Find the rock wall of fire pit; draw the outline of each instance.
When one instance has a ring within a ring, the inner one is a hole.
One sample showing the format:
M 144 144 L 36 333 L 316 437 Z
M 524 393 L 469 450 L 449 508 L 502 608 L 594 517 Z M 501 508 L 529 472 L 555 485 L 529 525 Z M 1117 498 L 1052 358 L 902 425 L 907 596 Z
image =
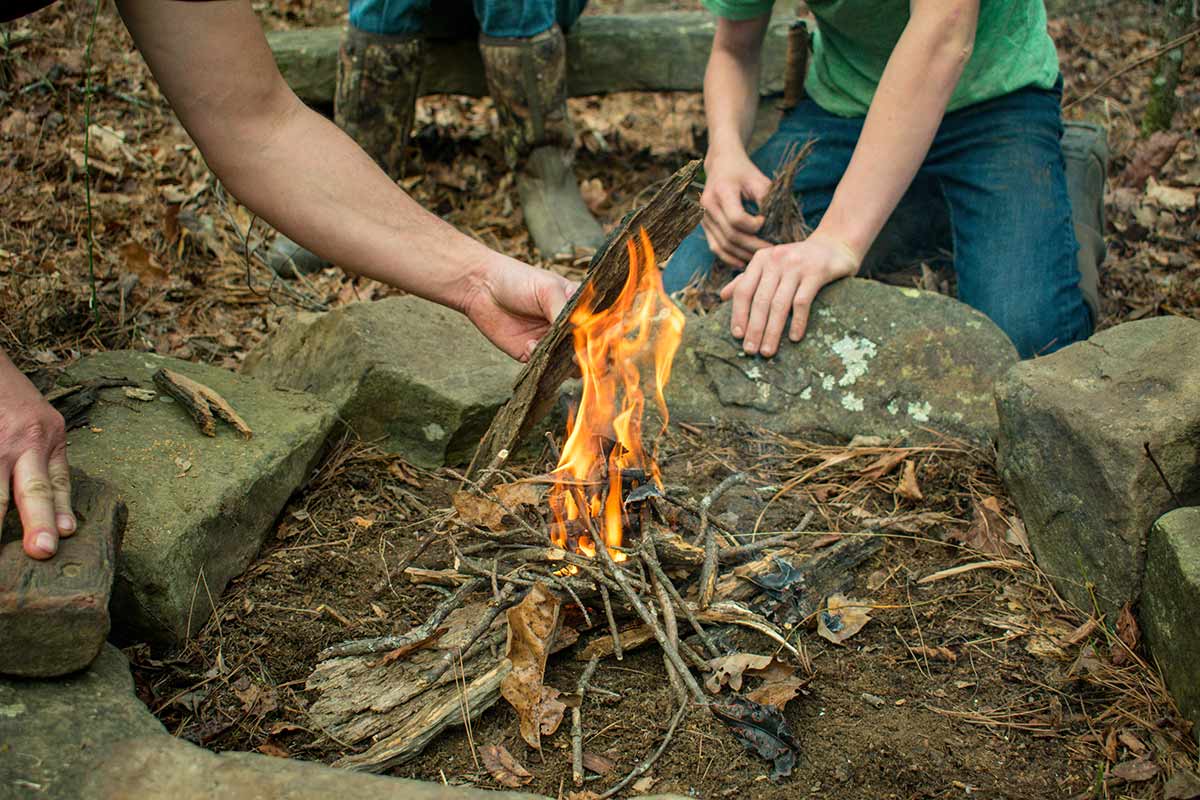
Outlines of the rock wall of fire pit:
M 862 434 L 910 440 L 929 439 L 931 430 L 986 443 L 996 437 L 997 421 L 992 392 L 993 381 L 1017 360 L 1017 353 L 1003 332 L 984 315 L 955 300 L 941 295 L 852 277 L 827 287 L 815 301 L 807 334 L 800 343 L 783 342 L 775 358 L 747 357 L 729 333 L 730 305 L 726 304 L 705 318 L 689 317 L 666 396 L 672 420 L 706 422 L 715 418 L 781 431 L 826 434 L 843 440 Z
M 459 314 L 415 297 L 407 296 L 349 305 L 327 314 L 300 314 L 285 323 L 247 358 L 243 371 L 276 385 L 311 392 L 334 404 L 341 419 L 362 437 L 425 468 L 468 461 L 496 410 L 509 396 L 521 365 L 496 349 Z

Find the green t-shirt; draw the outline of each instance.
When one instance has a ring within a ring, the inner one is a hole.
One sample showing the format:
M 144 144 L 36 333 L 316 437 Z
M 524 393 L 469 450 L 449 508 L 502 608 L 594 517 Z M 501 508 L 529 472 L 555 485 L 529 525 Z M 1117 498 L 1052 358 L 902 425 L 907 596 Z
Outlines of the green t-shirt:
M 888 59 L 909 18 L 910 0 L 808 0 L 807 5 L 818 22 L 805 87 L 810 98 L 830 113 L 848 117 L 865 115 Z M 981 0 L 974 50 L 947 108 L 951 111 L 1028 87 L 1052 88 L 1060 70 L 1056 50 L 1048 31 L 1044 0 Z M 743 21 L 770 13 L 775 0 L 703 0 L 704 5 L 718 17 Z

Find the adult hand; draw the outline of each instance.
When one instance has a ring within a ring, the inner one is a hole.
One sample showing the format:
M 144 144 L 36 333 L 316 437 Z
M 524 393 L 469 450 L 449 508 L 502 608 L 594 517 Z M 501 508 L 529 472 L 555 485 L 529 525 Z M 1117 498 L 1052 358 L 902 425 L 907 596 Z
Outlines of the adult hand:
M 733 298 L 731 334 L 743 340 L 743 349 L 748 354 L 775 355 L 789 316 L 793 315 L 788 337 L 796 343 L 804 336 L 811 304 L 821 288 L 833 281 L 856 274 L 861 261 L 848 245 L 817 230 L 805 241 L 762 249 L 754 255 L 746 269 L 721 290 L 722 300 Z
M 548 330 L 578 285 L 555 273 L 528 265 L 494 252 L 482 279 L 471 289 L 462 305 L 463 312 L 489 340 L 505 353 L 522 362 L 528 361 L 539 340 Z
M 744 200 L 751 200 L 761 205 L 770 186 L 770 179 L 759 170 L 743 150 L 725 155 L 710 153 L 706 161 L 706 183 L 700 202 L 704 212 L 702 224 L 710 250 L 723 262 L 734 267 L 743 268 L 758 250 L 770 247 L 769 243 L 755 235 L 761 228 L 765 218 L 749 214 L 743 204 Z
M 23 544 L 26 554 L 37 559 L 49 559 L 57 550 L 59 537 L 74 534 L 77 523 L 72 511 L 69 471 L 65 450 L 66 440 L 64 420 L 20 371 L 0 351 L 0 525 L 12 498 L 19 512 L 24 532 Z

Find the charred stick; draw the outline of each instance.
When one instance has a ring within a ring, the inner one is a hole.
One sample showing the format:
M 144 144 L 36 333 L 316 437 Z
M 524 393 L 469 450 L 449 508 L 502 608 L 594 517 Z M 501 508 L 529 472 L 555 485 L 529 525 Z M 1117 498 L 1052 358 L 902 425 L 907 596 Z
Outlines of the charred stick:
M 593 656 L 588 663 L 577 684 L 578 703 L 572 708 L 572 773 L 574 785 L 581 788 L 584 783 L 583 752 L 582 747 L 582 706 L 585 694 L 588 688 L 588 684 L 599 662 L 599 656 Z
M 601 794 L 599 800 L 605 800 L 619 793 L 627 785 L 649 771 L 665 750 L 672 738 L 687 708 L 687 703 L 681 703 L 679 708 L 671 720 L 663 740 L 657 749 L 639 764 L 621 781 Z
M 444 650 L 435 665 L 429 669 L 423 679 L 426 686 L 434 686 L 438 681 L 462 653 L 468 652 L 475 643 L 491 626 L 499 615 L 511 605 L 515 593 L 512 585 L 508 584 L 501 590 L 500 595 L 489 604 L 487 610 L 483 615 L 469 631 L 465 643 L 460 647 Z
M 630 586 L 623 572 L 614 562 L 603 543 L 597 545 L 596 551 L 605 567 L 620 587 L 622 591 L 644 623 L 652 629 L 660 646 L 669 656 L 673 665 L 679 672 L 681 677 L 694 698 L 701 705 L 707 707 L 707 699 L 688 668 L 684 663 L 677 647 L 672 647 L 664 630 L 639 597 Z
M 406 645 L 429 638 L 452 611 L 459 607 L 468 595 L 482 588 L 486 584 L 482 578 L 476 578 L 464 584 L 438 605 L 424 623 L 402 635 L 380 637 L 343 642 L 332 646 L 320 652 L 319 659 L 373 654 L 395 650 Z
M 653 550 L 652 542 L 647 548 L 644 556 L 652 573 L 665 588 L 678 609 L 684 614 L 711 657 L 716 658 L 721 657 L 721 652 L 714 644 L 697 618 L 693 609 L 682 597 L 659 563 Z
M 623 650 L 619 630 L 617 625 L 609 596 L 608 590 L 604 582 L 598 580 L 597 583 L 605 611 L 607 622 L 610 629 L 614 655 L 618 661 L 623 661 Z
M 801 535 L 797 532 L 791 532 L 769 537 L 757 541 L 720 551 L 718 558 L 721 563 L 735 563 L 745 557 L 755 555 L 763 549 L 787 544 L 795 542 Z

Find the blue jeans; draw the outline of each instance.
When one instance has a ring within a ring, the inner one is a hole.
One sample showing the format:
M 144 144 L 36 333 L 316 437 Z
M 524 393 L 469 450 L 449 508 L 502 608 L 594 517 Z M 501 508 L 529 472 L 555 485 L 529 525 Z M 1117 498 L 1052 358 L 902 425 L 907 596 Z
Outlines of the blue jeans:
M 918 191 L 936 191 L 948 206 L 959 299 L 986 314 L 1011 338 L 1022 358 L 1045 354 L 1091 335 L 1093 322 L 1080 290 L 1075 241 L 1061 149 L 1060 91 L 1030 88 L 946 114 L 905 203 Z M 794 183 L 807 224 L 815 226 L 828 207 L 860 135 L 864 119 L 832 116 L 807 99 L 783 118 L 777 131 L 751 158 L 766 175 L 772 176 L 792 146 L 813 139 L 818 142 Z M 667 291 L 678 291 L 695 276 L 707 274 L 715 259 L 699 226 L 683 242 L 663 270 Z
M 427 33 L 426 24 L 431 14 L 450 18 L 450 24 L 477 22 L 478 28 L 484 35 L 495 38 L 526 38 L 542 33 L 557 22 L 564 31 L 568 30 L 582 13 L 587 0 L 472 0 L 473 10 L 468 10 L 468 1 L 426 0 L 349 0 L 350 24 L 356 28 L 375 34 L 398 35 Z M 464 20 L 473 11 L 474 20 Z M 465 25 L 465 30 L 470 32 L 471 26 Z

